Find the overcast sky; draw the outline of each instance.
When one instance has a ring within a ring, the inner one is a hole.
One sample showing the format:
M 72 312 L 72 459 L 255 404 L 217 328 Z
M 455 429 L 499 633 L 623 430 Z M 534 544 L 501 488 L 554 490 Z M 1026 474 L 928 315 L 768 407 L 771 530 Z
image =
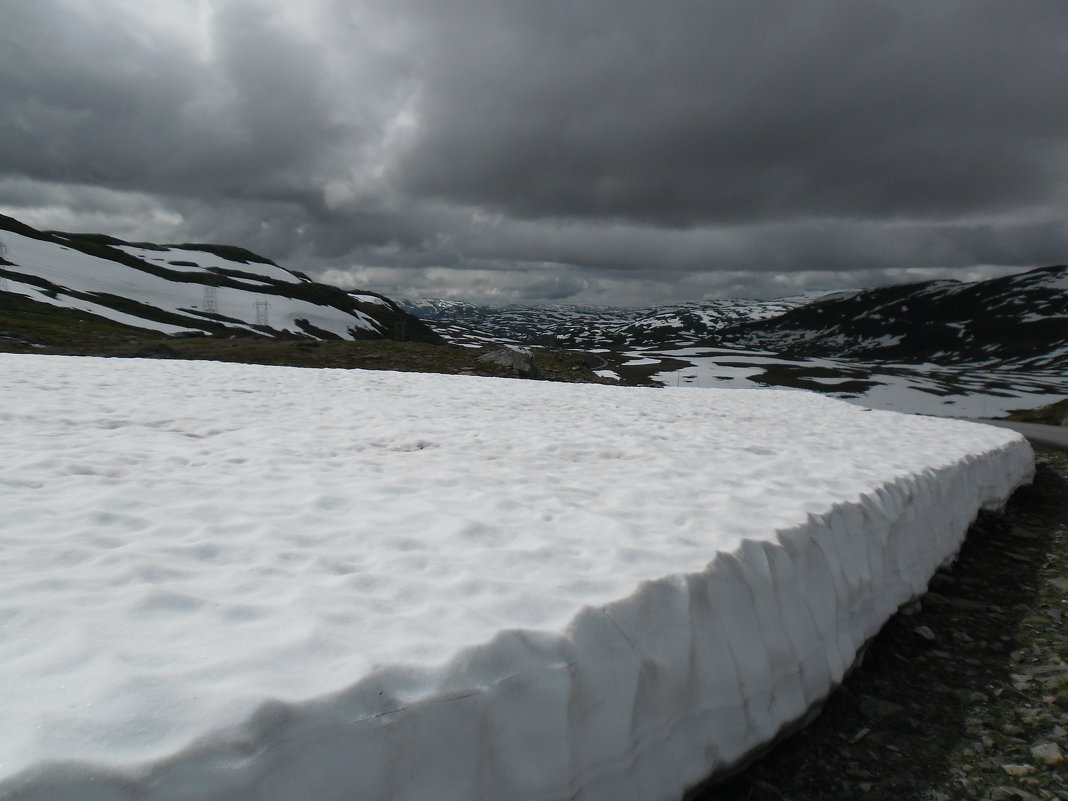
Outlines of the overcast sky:
M 777 296 L 798 291 L 948 276 L 970 279 L 1068 259 L 1068 2 L 1057 0 L 288 0 L 0 0 L 0 211 L 41 228 L 107 232 L 128 239 L 235 243 L 335 282 L 404 297 L 443 296 L 477 300 L 637 305 L 724 296 Z

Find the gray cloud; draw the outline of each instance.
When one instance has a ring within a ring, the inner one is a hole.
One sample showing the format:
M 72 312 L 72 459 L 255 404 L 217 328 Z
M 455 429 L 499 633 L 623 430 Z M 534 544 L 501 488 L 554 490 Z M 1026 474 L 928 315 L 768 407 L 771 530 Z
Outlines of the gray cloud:
M 479 22 L 473 30 L 433 2 L 423 4 L 423 13 L 441 15 L 435 24 L 423 124 L 413 150 L 398 169 L 410 190 L 527 217 L 622 219 L 670 227 L 804 217 L 952 218 L 960 214 L 995 213 L 1064 201 L 1066 109 L 1054 99 L 1068 88 L 1064 32 L 1068 9 L 1063 3 L 979 4 L 964 2 L 773 2 L 685 0 L 664 3 L 597 1 L 562 6 L 553 3 L 487 0 L 465 5 Z
M 0 43 L 0 211 L 52 228 L 98 228 L 132 238 L 226 240 L 340 281 L 381 280 L 399 294 L 465 294 L 482 298 L 637 302 L 724 293 L 767 294 L 837 281 L 852 285 L 930 275 L 1065 261 L 1068 250 L 1068 135 L 1067 6 L 1060 0 L 976 3 L 959 0 L 810 0 L 610 0 L 310 0 L 299 5 L 272 0 L 101 0 L 92 7 L 71 0 L 8 4 Z

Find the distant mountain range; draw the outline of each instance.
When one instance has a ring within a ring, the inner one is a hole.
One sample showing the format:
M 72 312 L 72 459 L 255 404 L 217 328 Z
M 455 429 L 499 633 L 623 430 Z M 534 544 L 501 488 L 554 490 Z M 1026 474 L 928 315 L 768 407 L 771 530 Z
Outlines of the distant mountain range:
M 991 280 L 968 283 L 941 281 L 801 296 L 768 301 L 707 301 L 643 310 L 521 306 L 493 307 L 446 301 L 401 302 L 451 341 L 481 345 L 493 339 L 545 344 L 585 351 L 587 362 L 603 378 L 629 383 L 691 387 L 782 387 L 821 392 L 870 407 L 936 415 L 987 417 L 1047 405 L 1068 394 L 1068 267 L 1052 266 Z
M 494 306 L 440 299 L 398 300 L 401 307 L 428 322 L 447 338 L 460 339 L 481 336 L 504 341 L 571 349 L 624 348 L 665 344 L 691 344 L 724 327 L 780 315 L 829 293 L 815 292 L 809 294 L 771 300 L 731 299 L 694 302 L 642 309 L 572 305 L 516 305 Z
M 622 325 L 636 317 L 638 312 L 633 309 L 614 307 L 597 307 L 574 305 L 552 305 L 538 306 L 515 304 L 498 306 L 477 304 L 454 300 L 429 298 L 415 300 L 399 299 L 398 304 L 407 311 L 429 323 L 447 338 L 464 338 L 481 335 L 495 340 L 549 346 L 562 344 L 557 341 L 557 333 L 563 330 L 577 329 L 594 333 L 596 341 L 601 341 L 600 332 Z
M 1058 265 L 979 282 L 936 281 L 863 290 L 820 292 L 771 300 L 727 300 L 695 302 L 641 310 L 574 306 L 486 306 L 443 300 L 398 301 L 403 308 L 426 320 L 448 339 L 494 339 L 566 348 L 628 350 L 653 348 L 720 347 L 770 351 L 801 357 L 813 356 L 887 362 L 929 362 L 945 364 L 1007 365 L 1029 370 L 1068 367 L 1068 266 Z
M 0 289 L 42 305 L 74 310 L 132 328 L 173 335 L 194 334 L 341 339 L 386 339 L 434 342 L 441 339 L 422 322 L 400 308 L 391 300 L 374 292 L 348 291 L 313 281 L 307 276 L 243 249 L 225 245 L 132 243 L 104 235 L 39 231 L 0 214 Z

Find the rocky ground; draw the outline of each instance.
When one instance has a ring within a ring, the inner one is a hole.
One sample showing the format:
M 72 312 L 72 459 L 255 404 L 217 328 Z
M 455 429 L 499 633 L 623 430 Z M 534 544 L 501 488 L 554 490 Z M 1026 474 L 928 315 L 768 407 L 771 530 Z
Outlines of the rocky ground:
M 818 720 L 730 781 L 695 794 L 696 801 L 811 801 L 857 799 L 876 801 L 947 801 L 974 798 L 984 801 L 1068 801 L 1068 630 L 1068 452 L 1039 448 L 1035 483 L 1018 491 L 1003 514 L 983 513 L 972 529 L 955 565 L 935 575 L 923 600 L 896 616 L 870 645 L 861 664 L 830 699 Z

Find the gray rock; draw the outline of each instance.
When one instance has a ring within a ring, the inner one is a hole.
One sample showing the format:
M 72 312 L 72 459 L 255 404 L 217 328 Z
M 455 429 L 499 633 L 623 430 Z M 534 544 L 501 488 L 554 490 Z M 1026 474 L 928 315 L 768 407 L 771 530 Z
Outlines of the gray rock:
M 927 626 L 919 626 L 913 629 L 913 632 L 925 640 L 932 642 L 937 640 L 936 634 Z
M 1022 777 L 1032 775 L 1038 771 L 1033 765 L 1025 764 L 1004 764 L 1000 766 L 1004 772 L 1011 776 L 1018 777 Z
M 863 696 L 858 705 L 859 710 L 861 714 L 868 718 L 893 717 L 902 713 L 904 709 L 901 705 L 888 701 L 870 696 Z
M 505 346 L 494 347 L 494 348 L 476 358 L 479 363 L 494 364 L 505 368 L 513 372 L 516 376 L 524 378 L 538 378 L 540 374 L 532 352 L 528 349 Z
M 1034 746 L 1030 749 L 1032 757 L 1039 762 L 1048 765 L 1057 765 L 1064 761 L 1065 757 L 1061 748 L 1056 743 L 1042 743 Z
M 937 592 L 929 592 L 923 597 L 922 601 L 923 605 L 932 608 L 942 608 L 950 606 L 949 598 Z
M 943 590 L 955 587 L 959 583 L 954 577 L 942 572 L 938 572 L 933 575 L 929 583 L 929 589 L 933 591 Z
M 1019 788 L 1004 786 L 995 786 L 991 791 L 988 797 L 990 801 L 1042 801 L 1039 797 Z
M 946 599 L 950 606 L 961 611 L 984 611 L 988 609 L 988 605 L 984 603 L 965 598 L 954 597 L 950 597 Z
M 755 799 L 766 799 L 769 801 L 781 801 L 786 798 L 783 793 L 777 788 L 770 784 L 761 780 L 753 779 L 750 783 L 750 792 L 749 797 Z
M 905 616 L 912 616 L 917 614 L 921 611 L 922 605 L 920 600 L 914 600 L 900 607 L 899 613 Z

